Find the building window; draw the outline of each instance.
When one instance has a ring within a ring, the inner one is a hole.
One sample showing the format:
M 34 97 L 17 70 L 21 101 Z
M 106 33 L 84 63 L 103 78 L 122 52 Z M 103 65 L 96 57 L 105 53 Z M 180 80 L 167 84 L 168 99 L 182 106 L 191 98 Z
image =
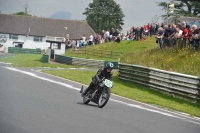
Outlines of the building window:
M 10 34 L 9 35 L 9 39 L 18 40 L 18 35 Z
M 36 42 L 42 42 L 42 37 L 36 37 L 35 35 L 34 40 Z
M 53 49 L 61 49 L 61 43 L 53 43 Z

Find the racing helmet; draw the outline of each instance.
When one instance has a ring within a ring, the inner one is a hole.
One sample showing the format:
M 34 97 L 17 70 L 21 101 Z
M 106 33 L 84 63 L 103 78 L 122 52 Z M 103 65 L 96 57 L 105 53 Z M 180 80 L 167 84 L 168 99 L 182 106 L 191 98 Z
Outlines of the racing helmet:
M 111 69 L 113 69 L 114 65 L 112 62 L 107 62 L 106 64 L 106 68 Z

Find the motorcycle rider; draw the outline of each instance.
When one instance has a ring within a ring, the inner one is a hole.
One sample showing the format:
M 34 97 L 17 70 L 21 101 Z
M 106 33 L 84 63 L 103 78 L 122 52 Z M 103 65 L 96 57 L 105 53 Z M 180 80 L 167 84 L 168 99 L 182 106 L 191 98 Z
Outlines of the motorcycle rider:
M 93 77 L 91 82 L 88 88 L 86 88 L 84 92 L 83 92 L 81 96 L 84 97 L 90 89 L 94 89 L 92 88 L 94 87 L 100 82 L 103 77 L 105 77 L 105 79 L 113 80 L 112 79 L 112 70 L 114 66 L 114 64 L 110 62 L 109 62 L 107 63 L 106 64 L 106 65 L 100 68 L 95 76 Z

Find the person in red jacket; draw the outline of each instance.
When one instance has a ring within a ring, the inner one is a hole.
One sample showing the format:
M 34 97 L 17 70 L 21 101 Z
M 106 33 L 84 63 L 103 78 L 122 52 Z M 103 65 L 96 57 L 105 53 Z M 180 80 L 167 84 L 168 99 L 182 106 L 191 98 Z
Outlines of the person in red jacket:
M 187 27 L 186 26 L 186 22 L 185 21 L 181 21 L 183 22 L 181 23 L 183 28 L 183 34 L 182 32 L 183 38 L 183 47 L 186 47 L 186 43 L 188 36 L 189 31 Z

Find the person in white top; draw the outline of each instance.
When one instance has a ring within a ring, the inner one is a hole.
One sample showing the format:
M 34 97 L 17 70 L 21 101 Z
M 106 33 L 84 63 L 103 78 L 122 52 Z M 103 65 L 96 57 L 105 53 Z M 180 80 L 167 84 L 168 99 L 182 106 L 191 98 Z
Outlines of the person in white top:
M 108 30 L 106 32 L 106 42 L 108 42 L 110 37 L 110 34 Z
M 92 45 L 93 43 L 93 36 L 94 35 L 90 34 L 89 41 L 89 45 Z
M 179 28 L 177 26 L 176 31 L 175 37 L 177 38 L 181 38 L 182 36 L 183 31 Z

